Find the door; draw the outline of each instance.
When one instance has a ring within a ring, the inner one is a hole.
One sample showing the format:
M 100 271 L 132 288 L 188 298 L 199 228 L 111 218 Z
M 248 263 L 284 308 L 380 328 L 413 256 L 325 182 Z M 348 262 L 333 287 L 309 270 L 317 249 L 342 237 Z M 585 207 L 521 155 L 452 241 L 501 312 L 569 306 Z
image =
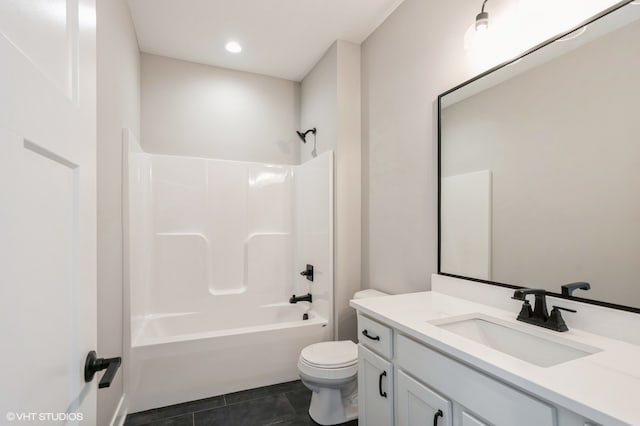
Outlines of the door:
M 364 426 L 388 426 L 393 425 L 393 371 L 391 363 L 385 360 L 359 344 L 358 349 L 359 358 L 358 361 L 358 385 L 359 425 Z
M 452 407 L 450 402 L 430 389 L 407 375 L 403 371 L 398 371 L 397 376 L 397 387 L 396 391 L 397 405 L 397 426 L 429 426 L 433 425 L 442 426 L 452 426 Z
M 96 142 L 95 55 L 95 0 L 0 0 L 0 332 L 3 365 L 0 371 L 0 423 L 41 424 L 95 424 L 96 383 L 85 384 L 83 372 L 86 354 L 96 347 L 96 253 L 95 146 Z

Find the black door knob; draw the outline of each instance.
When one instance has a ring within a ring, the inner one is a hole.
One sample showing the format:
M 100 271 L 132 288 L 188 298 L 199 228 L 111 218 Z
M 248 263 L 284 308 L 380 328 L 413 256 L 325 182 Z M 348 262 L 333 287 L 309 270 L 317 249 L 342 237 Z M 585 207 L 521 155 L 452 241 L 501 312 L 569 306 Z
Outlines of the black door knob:
M 85 363 L 84 376 L 85 382 L 90 382 L 93 378 L 96 372 L 106 369 L 107 370 L 99 382 L 99 388 L 105 388 L 110 386 L 121 363 L 121 357 L 107 358 L 109 359 L 101 358 L 97 358 L 97 355 L 95 351 L 90 351 L 87 356 Z

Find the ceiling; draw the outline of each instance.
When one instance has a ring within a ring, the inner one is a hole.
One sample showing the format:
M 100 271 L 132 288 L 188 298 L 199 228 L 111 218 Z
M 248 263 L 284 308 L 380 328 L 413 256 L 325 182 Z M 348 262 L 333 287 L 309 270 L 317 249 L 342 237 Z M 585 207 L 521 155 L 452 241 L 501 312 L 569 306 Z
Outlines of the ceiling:
M 297 81 L 303 78 L 335 40 L 340 39 L 359 44 L 404 0 L 128 0 L 141 51 L 164 56 L 221 67 L 257 73 Z M 238 41 L 244 49 L 241 53 L 233 54 L 225 51 L 225 44 L 232 39 Z

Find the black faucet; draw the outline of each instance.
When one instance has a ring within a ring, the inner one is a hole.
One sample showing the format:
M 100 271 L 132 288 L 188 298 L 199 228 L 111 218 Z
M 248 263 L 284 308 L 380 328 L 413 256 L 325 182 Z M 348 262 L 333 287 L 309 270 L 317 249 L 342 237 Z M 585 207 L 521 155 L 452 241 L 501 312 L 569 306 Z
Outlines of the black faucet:
M 297 298 L 294 294 L 289 300 L 289 303 L 293 303 L 291 304 L 297 303 L 303 301 L 312 302 L 312 297 L 311 293 L 309 293 L 303 296 L 298 296 Z
M 588 290 L 591 288 L 590 284 L 587 282 L 576 282 L 567 284 L 561 286 L 562 295 L 565 296 L 572 296 L 573 291 L 577 289 Z
M 515 291 L 512 299 L 524 301 L 517 320 L 561 332 L 569 330 L 562 316 L 560 311 L 563 310 L 576 313 L 575 310 L 554 306 L 550 314 L 548 312 L 546 302 L 546 291 L 541 289 L 520 289 Z M 535 304 L 533 310 L 526 296 L 530 294 L 535 294 Z

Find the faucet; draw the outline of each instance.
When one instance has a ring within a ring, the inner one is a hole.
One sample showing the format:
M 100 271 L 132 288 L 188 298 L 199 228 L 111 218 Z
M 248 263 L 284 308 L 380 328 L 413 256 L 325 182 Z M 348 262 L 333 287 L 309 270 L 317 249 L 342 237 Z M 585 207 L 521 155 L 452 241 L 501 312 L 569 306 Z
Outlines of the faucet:
M 314 282 L 314 266 L 310 264 L 307 264 L 305 270 L 301 272 L 300 271 L 300 275 L 305 276 L 307 280 Z
M 571 309 L 555 306 L 549 315 L 546 303 L 546 291 L 541 289 L 519 289 L 514 292 L 512 299 L 524 301 L 517 320 L 561 332 L 568 331 L 568 328 L 560 312 L 562 310 L 575 313 L 576 311 Z M 530 294 L 535 295 L 535 304 L 533 310 L 526 296 Z
M 294 294 L 289 300 L 289 304 L 290 303 L 294 304 L 302 301 L 312 302 L 312 297 L 311 293 L 309 293 L 303 296 L 298 296 L 297 298 Z
M 565 296 L 572 296 L 572 294 L 576 289 L 589 290 L 591 287 L 589 283 L 587 282 L 576 282 L 567 284 L 561 286 L 562 295 Z

